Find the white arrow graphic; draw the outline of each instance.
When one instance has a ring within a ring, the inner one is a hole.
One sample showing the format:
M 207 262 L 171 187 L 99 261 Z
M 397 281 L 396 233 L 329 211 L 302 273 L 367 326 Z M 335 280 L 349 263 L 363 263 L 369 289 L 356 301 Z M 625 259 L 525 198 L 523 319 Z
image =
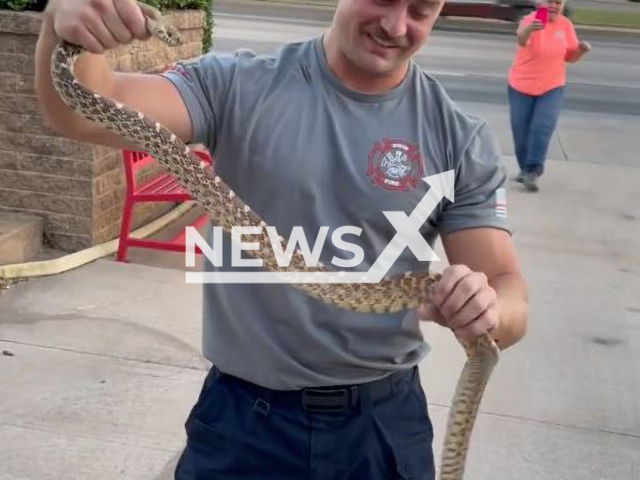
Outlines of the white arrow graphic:
M 373 265 L 369 270 L 367 275 L 374 283 L 382 280 L 407 245 L 420 261 L 440 261 L 433 250 L 421 235 L 419 230 L 444 196 L 454 203 L 454 169 L 445 172 L 423 178 L 431 187 L 409 216 L 402 212 L 383 212 L 397 232 Z

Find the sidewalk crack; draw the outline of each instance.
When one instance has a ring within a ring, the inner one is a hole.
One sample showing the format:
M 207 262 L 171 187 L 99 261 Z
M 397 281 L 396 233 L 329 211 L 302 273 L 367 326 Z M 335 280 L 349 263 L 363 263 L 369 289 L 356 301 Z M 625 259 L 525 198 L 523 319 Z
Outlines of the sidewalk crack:
M 564 160 L 569 161 L 570 161 L 570 159 L 567 151 L 562 141 L 561 135 L 559 129 L 558 131 L 557 129 L 556 134 Z

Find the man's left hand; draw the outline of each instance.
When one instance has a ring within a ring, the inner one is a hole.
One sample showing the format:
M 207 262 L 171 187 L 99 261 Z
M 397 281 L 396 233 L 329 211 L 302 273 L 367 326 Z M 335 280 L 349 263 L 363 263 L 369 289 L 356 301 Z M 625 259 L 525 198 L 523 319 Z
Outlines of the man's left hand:
M 489 284 L 487 276 L 481 272 L 475 272 L 463 265 L 453 265 L 446 268 L 442 274 L 441 279 L 432 298 L 433 302 L 419 307 L 418 312 L 418 318 L 422 320 L 431 320 L 451 329 L 458 338 L 464 340 L 470 340 L 484 333 L 489 332 L 497 328 L 500 322 L 500 309 L 496 291 Z

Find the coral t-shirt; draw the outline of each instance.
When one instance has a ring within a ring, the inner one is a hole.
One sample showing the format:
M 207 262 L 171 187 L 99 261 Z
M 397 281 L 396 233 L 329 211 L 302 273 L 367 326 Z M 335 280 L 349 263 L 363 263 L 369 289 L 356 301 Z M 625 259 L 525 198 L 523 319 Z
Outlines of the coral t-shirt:
M 548 22 L 543 30 L 534 31 L 530 36 L 525 47 L 519 46 L 509 72 L 509 84 L 515 89 L 523 93 L 531 95 L 541 95 L 550 90 L 565 85 L 566 80 L 565 67 L 566 58 L 578 48 L 579 41 L 571 21 L 561 14 L 552 22 Z M 522 25 L 529 25 L 535 17 L 535 12 L 533 12 L 522 19 Z

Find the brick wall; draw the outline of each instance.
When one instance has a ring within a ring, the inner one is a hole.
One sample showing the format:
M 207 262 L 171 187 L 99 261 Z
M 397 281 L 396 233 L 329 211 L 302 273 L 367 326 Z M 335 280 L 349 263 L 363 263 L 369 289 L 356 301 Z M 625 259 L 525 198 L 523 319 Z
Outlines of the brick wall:
M 55 248 L 72 251 L 84 248 L 118 237 L 124 192 L 124 178 L 119 150 L 87 144 L 60 137 L 46 126 L 39 111 L 33 87 L 34 73 L 34 51 L 40 24 L 40 14 L 32 12 L 13 12 L 0 9 L 0 210 L 35 214 L 44 217 L 44 234 L 46 243 Z M 201 53 L 203 12 L 187 11 L 168 14 L 167 21 L 180 28 L 184 41 L 183 45 L 171 48 L 154 39 L 121 47 L 108 53 L 110 64 L 117 71 L 156 71 L 179 59 L 193 58 Z M 168 211 L 173 206 L 168 204 L 141 204 L 136 207 L 133 223 L 134 229 Z

